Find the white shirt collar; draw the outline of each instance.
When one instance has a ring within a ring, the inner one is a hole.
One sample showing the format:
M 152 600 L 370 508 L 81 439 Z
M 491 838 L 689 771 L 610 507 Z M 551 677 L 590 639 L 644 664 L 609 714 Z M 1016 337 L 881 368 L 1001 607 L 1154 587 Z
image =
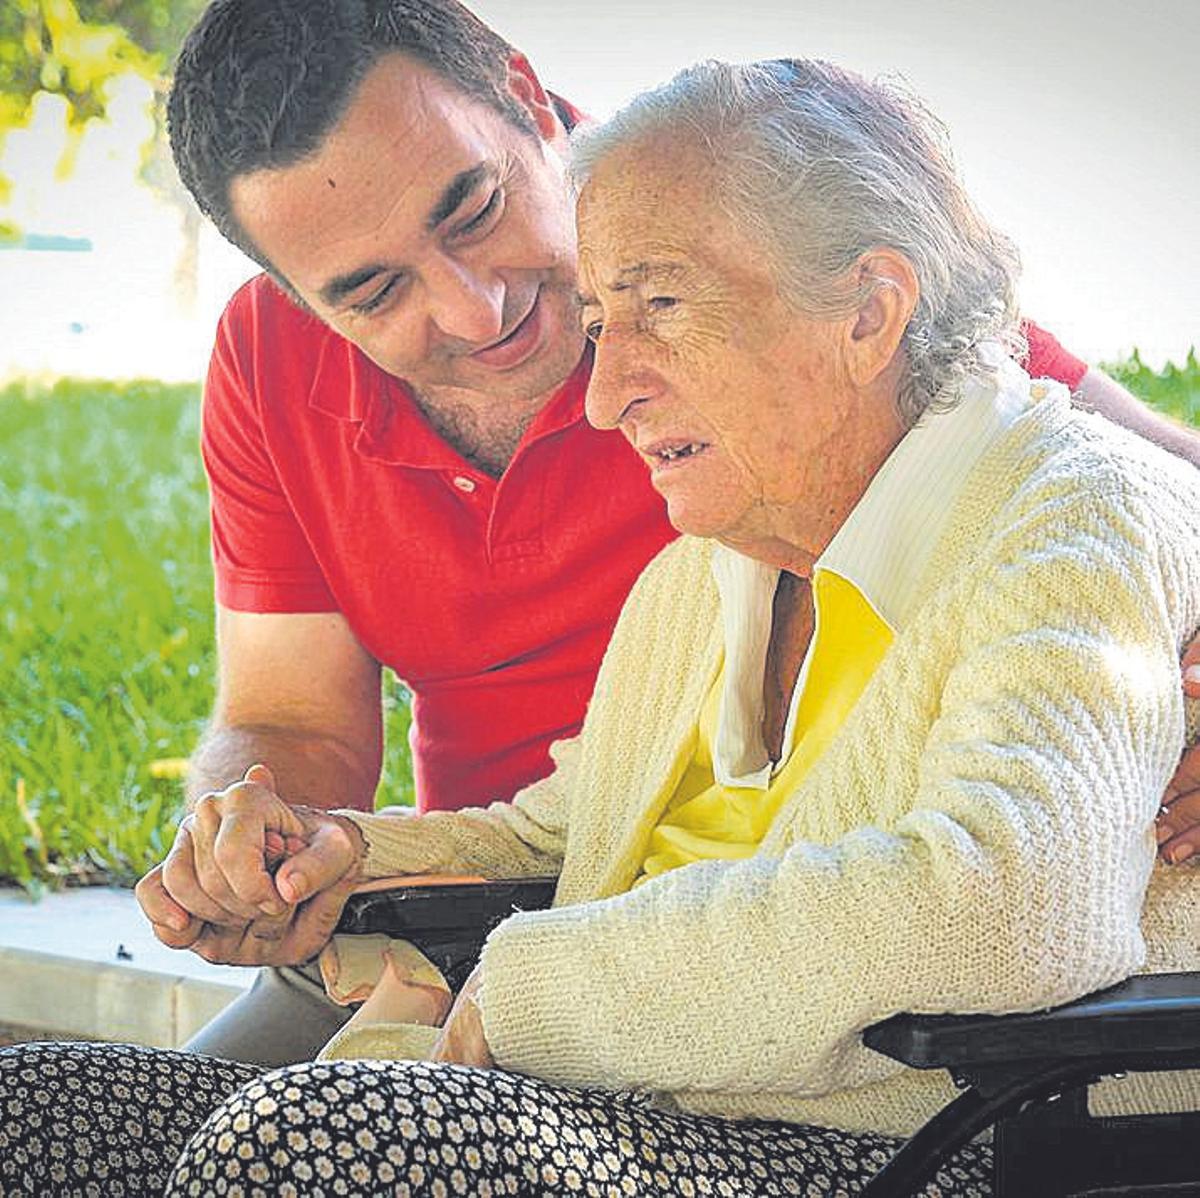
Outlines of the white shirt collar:
M 1007 358 L 997 364 L 995 377 L 971 380 L 959 401 L 947 410 L 927 412 L 897 445 L 872 480 L 861 499 L 813 567 L 837 573 L 854 585 L 895 633 L 907 623 L 920 582 L 961 490 L 982 456 L 1030 405 L 1031 381 L 1021 368 Z
M 1029 406 L 1059 384 L 1042 381 L 1032 386 L 1024 371 L 1006 356 L 996 360 L 994 376 L 968 382 L 961 399 L 946 411 L 929 411 L 900 441 L 813 567 L 834 572 L 853 584 L 895 634 L 907 624 L 927 565 L 962 489 L 979 460 Z M 766 788 L 774 771 L 761 737 L 763 683 L 778 570 L 718 544 L 713 555 L 713 573 L 720 595 L 725 637 L 725 670 L 717 733 L 712 749 L 714 776 L 724 786 Z M 791 699 L 784 743 L 792 743 L 797 710 L 807 677 L 807 654 Z M 819 611 L 809 651 L 819 634 Z

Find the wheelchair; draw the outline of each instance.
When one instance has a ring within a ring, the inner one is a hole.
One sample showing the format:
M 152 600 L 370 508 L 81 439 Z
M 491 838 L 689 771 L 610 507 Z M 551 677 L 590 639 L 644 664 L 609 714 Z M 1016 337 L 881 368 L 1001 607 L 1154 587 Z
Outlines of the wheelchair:
M 947 1069 L 962 1092 L 915 1134 L 863 1189 L 863 1198 L 908 1198 L 931 1179 L 940 1164 L 979 1133 L 993 1129 L 995 1198 L 1200 1198 L 1200 1111 L 1112 1118 L 1089 1113 L 1088 1086 L 1102 1079 L 1142 1071 L 1200 1069 L 1200 973 L 1139 975 L 1111 988 L 1048 1011 L 998 1016 L 898 1015 L 864 1030 L 865 1045 L 916 1069 Z M 548 907 L 554 896 L 555 879 L 421 883 L 358 893 L 349 900 L 337 930 L 342 934 L 382 933 L 413 942 L 441 971 L 456 992 L 469 974 L 490 931 L 513 912 Z

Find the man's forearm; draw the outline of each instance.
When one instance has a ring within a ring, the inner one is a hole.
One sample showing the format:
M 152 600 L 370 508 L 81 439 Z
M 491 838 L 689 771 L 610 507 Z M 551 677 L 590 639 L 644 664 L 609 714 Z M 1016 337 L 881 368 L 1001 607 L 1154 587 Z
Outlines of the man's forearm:
M 343 807 L 371 811 L 381 766 L 381 746 L 350 747 L 335 739 L 300 730 L 258 725 L 235 727 L 216 725 L 210 728 L 190 759 L 186 790 L 189 808 L 203 794 L 223 788 L 241 779 L 251 764 L 266 764 L 275 776 L 278 794 L 288 802 L 324 809 Z
M 1176 421 L 1150 408 L 1117 382 L 1101 372 L 1092 369 L 1087 372 L 1076 393 L 1079 403 L 1084 407 L 1095 411 L 1200 468 L 1200 431 Z

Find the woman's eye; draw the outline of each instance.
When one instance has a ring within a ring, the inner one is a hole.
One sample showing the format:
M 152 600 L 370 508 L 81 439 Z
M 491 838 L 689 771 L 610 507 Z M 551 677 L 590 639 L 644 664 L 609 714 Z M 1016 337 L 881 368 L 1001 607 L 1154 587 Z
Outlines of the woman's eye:
M 596 320 L 587 323 L 584 327 L 585 336 L 592 342 L 598 342 L 603 330 L 603 321 Z
M 647 302 L 647 306 L 653 311 L 663 311 L 675 307 L 679 302 L 677 298 L 666 296 L 653 296 Z

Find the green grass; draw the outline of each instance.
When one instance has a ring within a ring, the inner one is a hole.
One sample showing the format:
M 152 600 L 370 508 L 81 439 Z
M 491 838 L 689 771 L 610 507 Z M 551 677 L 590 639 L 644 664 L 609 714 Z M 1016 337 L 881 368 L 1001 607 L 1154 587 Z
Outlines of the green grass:
M 72 880 L 133 880 L 163 856 L 182 802 L 179 781 L 152 776 L 151 763 L 188 756 L 211 705 L 214 668 L 206 496 L 197 450 L 198 398 L 197 388 L 148 382 L 125 385 L 68 381 L 49 389 L 16 385 L 0 391 L 0 877 L 35 889 Z M 1134 391 L 1170 414 L 1200 426 L 1200 365 L 1192 353 L 1184 365 L 1154 372 L 1137 358 L 1106 367 Z M 407 749 L 408 704 L 402 688 L 390 675 L 385 685 L 388 748 L 381 792 L 391 801 L 411 801 L 412 788 Z
M 161 857 L 173 834 L 182 798 L 179 781 L 151 776 L 151 762 L 187 756 L 200 733 L 213 699 L 214 658 L 206 493 L 198 453 L 198 389 L 150 382 L 121 385 L 66 381 L 48 390 L 13 386 L 0 391 L 0 741 L 0 877 L 32 888 L 66 879 L 131 881 Z M 384 773 L 390 801 L 412 801 L 407 755 L 408 708 L 400 686 L 389 677 L 386 693 L 389 751 Z

